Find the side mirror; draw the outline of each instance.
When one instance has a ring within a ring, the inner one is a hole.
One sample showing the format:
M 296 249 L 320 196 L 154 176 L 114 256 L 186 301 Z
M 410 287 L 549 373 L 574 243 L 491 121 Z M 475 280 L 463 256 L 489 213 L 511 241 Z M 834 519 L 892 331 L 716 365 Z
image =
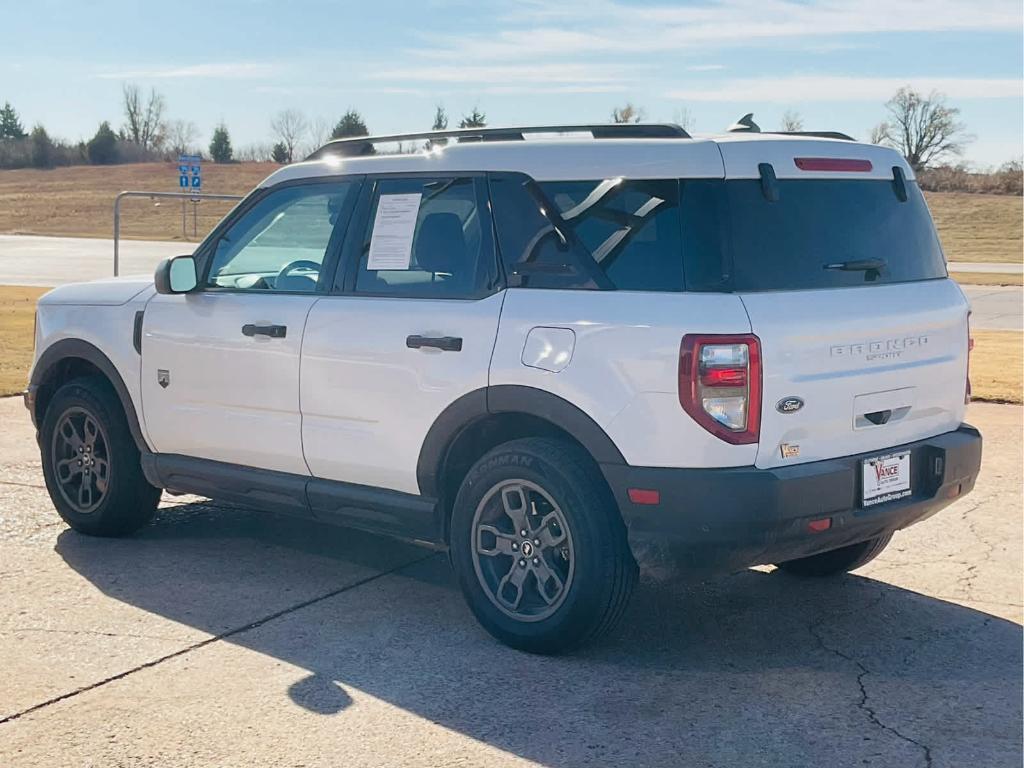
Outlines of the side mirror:
M 197 288 L 197 276 L 195 260 L 192 255 L 184 255 L 161 261 L 155 272 L 154 279 L 156 289 L 159 294 L 174 294 L 187 293 Z

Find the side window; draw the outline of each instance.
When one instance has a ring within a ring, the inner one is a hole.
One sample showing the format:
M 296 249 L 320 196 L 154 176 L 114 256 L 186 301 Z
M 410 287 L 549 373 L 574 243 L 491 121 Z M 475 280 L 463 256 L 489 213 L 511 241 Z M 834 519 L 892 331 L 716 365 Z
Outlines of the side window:
M 342 181 L 285 187 L 266 195 L 229 227 L 216 241 L 206 280 L 207 287 L 273 291 L 312 292 L 317 289 L 321 270 L 335 231 L 345 227 L 359 181 Z
M 679 184 L 677 180 L 627 180 L 615 178 L 602 180 L 541 182 L 540 187 L 558 211 L 566 227 L 573 231 L 593 261 L 617 289 L 647 291 L 683 291 L 683 264 L 679 212 Z
M 383 179 L 376 182 L 356 272 L 355 292 L 367 294 L 443 298 L 471 298 L 485 294 L 495 283 L 493 240 L 481 182 L 471 177 L 436 179 Z

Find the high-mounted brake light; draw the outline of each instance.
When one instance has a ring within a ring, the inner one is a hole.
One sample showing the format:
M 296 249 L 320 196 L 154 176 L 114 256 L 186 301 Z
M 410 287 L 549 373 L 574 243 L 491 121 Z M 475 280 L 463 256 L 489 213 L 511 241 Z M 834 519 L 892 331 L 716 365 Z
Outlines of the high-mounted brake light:
M 807 171 L 866 172 L 870 172 L 873 167 L 870 160 L 849 158 L 794 158 L 794 162 L 799 169 Z
M 734 444 L 757 443 L 759 436 L 761 401 L 761 356 L 759 339 L 753 335 L 702 335 L 690 334 L 683 337 L 680 349 L 678 383 L 680 404 L 691 417 L 706 430 L 725 441 Z

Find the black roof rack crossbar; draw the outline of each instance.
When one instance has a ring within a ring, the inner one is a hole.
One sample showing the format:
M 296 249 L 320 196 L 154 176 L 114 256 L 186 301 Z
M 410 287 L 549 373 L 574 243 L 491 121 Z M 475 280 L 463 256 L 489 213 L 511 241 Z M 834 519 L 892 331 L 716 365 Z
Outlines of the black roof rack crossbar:
M 600 124 L 533 126 L 498 128 L 470 128 L 400 134 L 344 138 L 330 141 L 308 156 L 306 160 L 317 160 L 329 155 L 340 156 L 356 156 L 372 154 L 374 144 L 447 139 L 453 139 L 458 142 L 517 141 L 524 140 L 527 134 L 589 133 L 596 139 L 653 138 L 670 138 L 687 139 L 691 136 L 681 127 L 672 123 L 656 124 Z
M 854 138 L 844 133 L 836 131 L 772 131 L 764 133 L 779 135 L 787 135 L 837 139 L 849 141 L 857 141 Z

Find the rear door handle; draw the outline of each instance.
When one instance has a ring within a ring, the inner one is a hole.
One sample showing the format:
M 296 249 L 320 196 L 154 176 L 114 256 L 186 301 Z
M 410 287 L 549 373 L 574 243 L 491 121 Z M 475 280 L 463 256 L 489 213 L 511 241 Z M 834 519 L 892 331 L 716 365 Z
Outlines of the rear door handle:
M 418 335 L 409 335 L 406 340 L 407 347 L 414 349 L 429 347 L 437 348 L 443 351 L 452 351 L 457 352 L 462 350 L 463 340 L 461 337 L 444 336 L 445 337 L 426 337 Z
M 251 337 L 259 335 L 275 338 L 286 338 L 287 328 L 285 325 L 264 325 L 246 324 L 242 326 L 242 334 Z

